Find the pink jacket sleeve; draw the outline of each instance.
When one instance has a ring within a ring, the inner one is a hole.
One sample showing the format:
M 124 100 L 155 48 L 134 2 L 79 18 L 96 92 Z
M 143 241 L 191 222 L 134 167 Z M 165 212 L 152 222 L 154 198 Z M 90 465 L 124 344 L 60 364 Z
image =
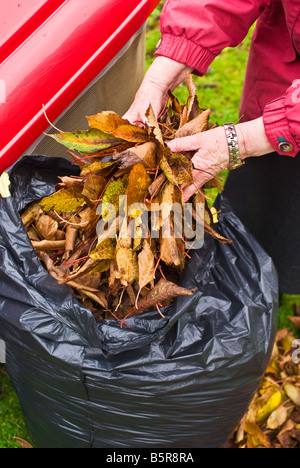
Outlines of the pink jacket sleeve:
M 287 91 L 286 94 L 271 102 L 265 107 L 263 116 L 266 135 L 274 150 L 283 155 L 296 156 L 299 151 L 300 153 L 300 79 L 294 81 Z
M 200 75 L 204 75 L 215 57 L 226 47 L 235 47 L 244 39 L 252 25 L 264 10 L 270 4 L 271 0 L 167 0 L 161 16 L 161 30 L 162 34 L 161 43 L 155 54 L 164 56 L 191 67 Z

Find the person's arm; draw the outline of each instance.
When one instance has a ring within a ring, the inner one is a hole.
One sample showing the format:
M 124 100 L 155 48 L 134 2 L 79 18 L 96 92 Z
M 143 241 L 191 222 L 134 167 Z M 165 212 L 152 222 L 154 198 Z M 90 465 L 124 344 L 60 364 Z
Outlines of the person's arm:
M 295 157 L 300 151 L 300 79 L 294 81 L 285 94 L 271 102 L 265 107 L 263 117 L 247 122 L 236 125 L 236 129 L 241 159 L 265 155 L 275 151 L 280 154 Z M 167 144 L 173 152 L 191 151 L 196 150 L 193 160 L 194 168 L 194 180 L 195 184 L 184 189 L 184 196 L 187 201 L 196 190 L 195 185 L 199 188 L 206 182 L 228 167 L 229 161 L 229 153 L 227 141 L 223 127 L 220 127 L 189 137 L 175 139 Z
M 198 75 L 204 75 L 212 62 L 221 52 L 225 47 L 235 47 L 242 42 L 252 25 L 260 16 L 271 4 L 273 0 L 167 0 L 161 15 L 160 22 L 162 34 L 160 44 L 155 54 L 159 56 L 164 56 L 193 68 Z
M 147 72 L 131 107 L 124 116 L 131 122 L 140 125 L 146 122 L 145 113 L 150 103 L 157 117 L 168 99 L 168 90 L 173 91 L 178 85 L 184 81 L 187 72 L 192 72 L 203 76 L 214 59 L 224 48 L 237 46 L 244 38 L 255 21 L 269 5 L 272 0 L 167 0 L 161 15 L 161 30 L 162 34 L 161 43 L 156 52 L 157 57 Z

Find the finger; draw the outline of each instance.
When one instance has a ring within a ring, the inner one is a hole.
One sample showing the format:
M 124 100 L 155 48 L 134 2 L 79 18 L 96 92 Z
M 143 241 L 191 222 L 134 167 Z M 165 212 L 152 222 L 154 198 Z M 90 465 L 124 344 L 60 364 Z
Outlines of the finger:
M 201 148 L 202 141 L 203 139 L 203 135 L 201 134 L 197 134 L 195 135 L 189 136 L 181 138 L 176 138 L 168 142 L 167 143 L 168 147 L 170 148 L 172 152 L 177 153 L 183 152 L 184 151 L 188 151 L 197 150 Z
M 126 114 L 122 117 L 125 119 L 129 121 L 132 125 L 140 127 L 140 128 L 144 128 L 147 123 L 147 119 L 142 117 L 142 116 L 135 114 Z
M 185 203 L 193 196 L 197 189 L 196 188 L 194 185 L 190 185 L 192 186 L 189 186 L 184 189 L 183 190 L 183 200 Z

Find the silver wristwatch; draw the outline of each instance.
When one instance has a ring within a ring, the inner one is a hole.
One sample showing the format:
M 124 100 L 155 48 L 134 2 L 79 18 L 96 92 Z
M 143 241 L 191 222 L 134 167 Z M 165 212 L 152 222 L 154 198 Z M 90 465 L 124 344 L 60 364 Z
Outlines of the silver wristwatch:
M 229 163 L 228 170 L 231 170 L 236 169 L 245 164 L 245 161 L 241 160 L 240 155 L 238 141 L 234 123 L 224 123 L 223 126 L 225 130 L 228 143 L 229 151 Z

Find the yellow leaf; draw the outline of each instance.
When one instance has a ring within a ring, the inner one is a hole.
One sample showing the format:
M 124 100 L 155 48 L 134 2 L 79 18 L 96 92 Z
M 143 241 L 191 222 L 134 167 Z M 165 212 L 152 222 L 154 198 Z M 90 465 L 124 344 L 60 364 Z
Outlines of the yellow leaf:
M 89 256 L 94 259 L 97 260 L 109 260 L 114 258 L 115 248 L 114 243 L 113 245 L 112 239 L 109 238 L 98 244 L 96 248 L 91 252 Z
M 266 434 L 255 424 L 251 423 L 248 420 L 245 424 L 245 431 L 257 440 L 262 445 L 267 448 L 271 448 L 271 444 Z
M 84 203 L 84 198 L 82 198 L 81 193 L 73 187 L 69 187 L 71 188 L 61 190 L 57 192 L 50 196 L 44 198 L 40 203 L 40 204 L 44 211 L 49 212 L 47 211 L 55 210 L 59 212 L 74 212 L 78 207 Z
M 294 339 L 291 335 L 287 335 L 281 342 L 281 344 L 286 352 L 290 352 L 291 350 Z
M 9 175 L 5 172 L 3 172 L 0 178 L 0 193 L 3 198 L 8 198 L 12 195 L 11 194 L 9 190 L 10 182 Z
M 126 194 L 127 194 L 128 214 L 130 217 L 134 218 L 141 215 L 141 206 L 140 208 L 133 206 L 136 204 L 142 204 L 143 206 L 145 196 L 148 192 L 148 188 L 151 182 L 151 180 L 147 173 L 147 172 L 143 163 L 140 163 L 135 166 L 130 173 L 129 178 L 128 186 Z
M 212 207 L 210 210 L 213 218 L 213 223 L 215 223 L 213 224 L 218 223 L 218 213 L 216 209 L 217 208 Z
M 264 421 L 270 416 L 272 412 L 276 410 L 280 404 L 282 396 L 280 391 L 276 391 L 269 399 L 265 405 L 258 411 L 256 421 L 258 424 Z
M 109 162 L 97 161 L 89 165 L 82 170 L 81 175 L 84 176 L 90 173 L 101 171 L 105 170 L 109 168 L 115 164 L 114 162 Z

